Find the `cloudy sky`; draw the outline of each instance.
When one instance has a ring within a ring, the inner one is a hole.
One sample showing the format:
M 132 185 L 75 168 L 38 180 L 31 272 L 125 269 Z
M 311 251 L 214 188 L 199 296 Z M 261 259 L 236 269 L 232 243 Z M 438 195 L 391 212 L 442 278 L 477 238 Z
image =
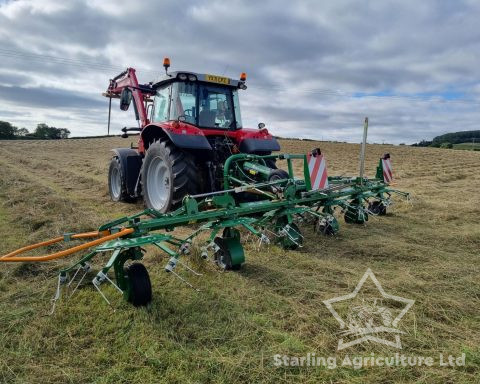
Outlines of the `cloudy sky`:
M 189 1 L 173 0 L 132 2 L 120 0 L 48 1 L 0 1 L 0 119 L 31 130 L 40 122 L 69 129 L 76 136 L 105 134 L 108 100 L 101 96 L 111 78 L 128 66 L 136 67 L 140 82 L 152 81 L 161 74 L 163 57 L 170 56 L 173 70 L 188 70 L 237 77 L 243 71 L 248 73 L 248 90 L 241 93 L 242 113 L 245 126 L 253 127 L 263 121 L 273 133 L 280 136 L 357 142 L 361 139 L 363 117 L 370 117 L 369 142 L 411 143 L 451 131 L 480 129 L 480 2 L 456 0 L 344 1 Z M 124 125 L 135 125 L 132 111 L 122 112 L 114 106 L 112 128 L 115 133 Z

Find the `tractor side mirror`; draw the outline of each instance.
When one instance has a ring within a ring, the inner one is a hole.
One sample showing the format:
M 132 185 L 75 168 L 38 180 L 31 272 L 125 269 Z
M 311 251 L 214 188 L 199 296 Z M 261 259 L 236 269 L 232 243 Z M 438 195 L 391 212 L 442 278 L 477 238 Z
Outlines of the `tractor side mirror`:
M 124 88 L 121 93 L 120 100 L 120 109 L 124 111 L 127 111 L 131 102 L 132 98 L 132 93 L 130 89 L 126 88 Z

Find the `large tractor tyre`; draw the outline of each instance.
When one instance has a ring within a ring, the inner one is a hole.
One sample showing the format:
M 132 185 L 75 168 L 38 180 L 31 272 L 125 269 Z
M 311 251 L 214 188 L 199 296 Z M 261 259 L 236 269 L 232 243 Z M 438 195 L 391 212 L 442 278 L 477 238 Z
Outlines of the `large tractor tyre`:
M 134 263 L 127 268 L 126 271 L 128 279 L 128 288 L 129 292 L 128 297 L 128 301 L 137 307 L 142 306 L 146 306 L 151 302 L 152 298 L 152 290 L 150 278 L 147 270 L 143 264 L 139 263 Z
M 117 201 L 133 202 L 136 200 L 135 197 L 128 194 L 126 184 L 126 179 L 124 170 L 122 168 L 119 158 L 116 156 L 112 158 L 109 168 L 108 181 L 109 193 L 112 201 L 119 202 Z
M 199 193 L 201 183 L 199 174 L 193 158 L 190 154 L 184 152 L 176 148 L 170 141 L 163 139 L 164 140 L 154 142 L 148 149 L 144 159 L 141 178 L 142 184 L 142 191 L 145 204 L 148 208 L 152 208 L 165 213 L 177 208 L 181 203 L 184 196 L 188 194 L 193 195 Z

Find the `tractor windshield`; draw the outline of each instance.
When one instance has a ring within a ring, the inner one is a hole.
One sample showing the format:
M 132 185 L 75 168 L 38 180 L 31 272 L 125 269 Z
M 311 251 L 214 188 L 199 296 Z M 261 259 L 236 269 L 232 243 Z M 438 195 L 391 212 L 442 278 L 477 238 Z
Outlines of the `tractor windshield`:
M 233 129 L 242 127 L 239 114 L 240 109 L 234 105 L 238 103 L 238 98 L 237 91 L 230 88 L 202 84 L 199 87 L 199 102 L 198 100 L 199 112 L 198 124 L 200 127 L 215 128 L 222 128 Z
M 202 128 L 212 128 L 237 129 L 242 127 L 239 102 L 237 90 L 230 87 L 224 87 L 213 85 L 191 83 L 177 82 L 172 84 L 172 96 L 171 103 L 170 120 L 176 119 L 180 116 L 184 117 L 185 122 L 196 125 Z

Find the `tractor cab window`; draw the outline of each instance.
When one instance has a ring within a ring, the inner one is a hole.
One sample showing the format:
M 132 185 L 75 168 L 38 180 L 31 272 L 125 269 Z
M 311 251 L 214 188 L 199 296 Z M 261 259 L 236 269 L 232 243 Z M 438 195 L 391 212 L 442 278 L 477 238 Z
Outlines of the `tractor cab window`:
M 230 87 L 225 87 L 187 82 L 175 82 L 171 84 L 170 103 L 162 101 L 164 96 L 168 99 L 168 92 L 158 90 L 155 102 L 154 121 L 163 121 L 167 120 L 167 113 L 169 107 L 170 109 L 168 120 L 176 120 L 180 118 L 187 123 L 203 128 L 237 129 L 242 127 L 237 90 Z M 167 111 L 161 113 L 166 105 Z
M 220 128 L 235 129 L 237 125 L 234 118 L 235 116 L 233 105 L 232 91 L 231 88 L 218 87 L 214 86 L 201 85 L 199 88 L 199 117 L 198 124 L 200 127 L 213 128 Z
M 154 107 L 152 121 L 156 122 L 160 122 L 167 121 L 168 119 L 169 95 L 170 87 L 168 86 L 161 89 L 158 89 L 155 98 L 154 103 Z
M 239 99 L 237 90 L 234 90 L 233 93 L 234 116 L 235 118 L 236 124 L 236 128 L 238 129 L 242 128 L 242 123 L 241 116 Z
M 175 120 L 182 116 L 185 122 L 196 125 L 197 119 L 196 97 L 197 89 L 197 85 L 194 83 L 189 83 L 177 82 L 172 84 L 172 92 L 170 120 Z

